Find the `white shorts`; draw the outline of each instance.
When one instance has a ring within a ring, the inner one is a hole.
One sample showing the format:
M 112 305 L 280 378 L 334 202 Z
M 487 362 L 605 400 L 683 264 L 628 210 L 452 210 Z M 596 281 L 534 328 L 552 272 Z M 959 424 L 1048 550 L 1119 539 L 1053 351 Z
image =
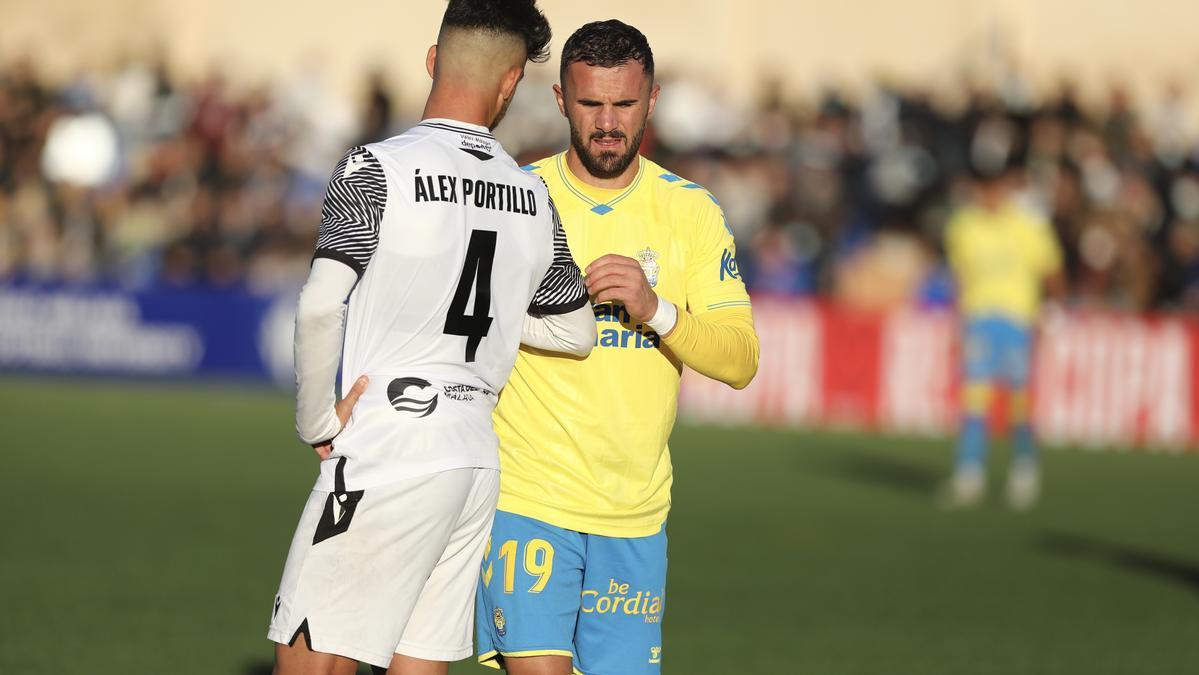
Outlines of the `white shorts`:
M 313 651 L 337 654 L 386 669 L 395 653 L 436 661 L 455 661 L 472 655 L 472 620 L 480 567 L 493 522 L 499 487 L 499 471 L 467 468 L 444 471 L 360 491 L 346 492 L 341 484 L 334 492 L 313 491 L 308 500 L 292 543 L 273 610 L 268 637 L 276 643 L 293 644 L 302 632 Z

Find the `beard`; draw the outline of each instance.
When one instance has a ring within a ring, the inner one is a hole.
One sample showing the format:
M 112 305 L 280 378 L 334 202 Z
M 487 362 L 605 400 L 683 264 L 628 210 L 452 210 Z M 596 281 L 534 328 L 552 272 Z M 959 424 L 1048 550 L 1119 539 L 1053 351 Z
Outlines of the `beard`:
M 626 138 L 625 134 L 619 131 L 605 132 L 593 132 L 585 141 L 579 131 L 572 123 L 570 127 L 572 145 L 586 170 L 593 176 L 600 179 L 612 179 L 621 175 L 637 156 L 646 126 L 643 122 L 623 154 L 615 151 L 602 151 L 598 153 L 591 153 L 588 144 L 590 140 L 609 138 L 620 139 Z

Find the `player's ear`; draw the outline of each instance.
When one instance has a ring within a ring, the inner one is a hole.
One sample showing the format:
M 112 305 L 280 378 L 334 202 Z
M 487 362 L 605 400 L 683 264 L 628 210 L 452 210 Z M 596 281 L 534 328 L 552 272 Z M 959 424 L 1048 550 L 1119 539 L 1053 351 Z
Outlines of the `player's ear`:
M 553 89 L 560 112 L 563 116 L 566 116 L 564 93 L 562 87 L 558 84 L 554 84 Z
M 436 44 L 429 47 L 426 58 L 426 68 L 430 77 L 435 79 L 437 48 L 438 48 Z
M 660 84 L 654 83 L 651 88 L 648 106 L 647 118 L 652 117 L 660 91 Z
M 501 81 L 500 92 L 501 101 L 508 101 L 514 96 L 517 86 L 523 77 L 524 71 L 523 65 L 510 68 L 504 75 Z

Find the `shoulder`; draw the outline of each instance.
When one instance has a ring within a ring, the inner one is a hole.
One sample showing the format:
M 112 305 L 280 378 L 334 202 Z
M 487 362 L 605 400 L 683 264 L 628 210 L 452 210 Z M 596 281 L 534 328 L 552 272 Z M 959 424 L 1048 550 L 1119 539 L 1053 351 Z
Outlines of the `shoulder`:
M 512 182 L 532 187 L 539 192 L 548 192 L 546 177 L 543 171 L 539 169 L 541 163 L 537 163 L 522 165 L 518 165 L 514 159 L 505 154 L 505 161 L 512 174 Z
M 409 162 L 431 155 L 435 156 L 446 154 L 443 144 L 437 143 L 437 136 L 428 129 L 418 125 L 400 134 L 384 140 L 364 145 L 360 148 L 372 154 L 385 165 Z
M 643 159 L 642 180 L 648 183 L 647 187 L 655 192 L 658 199 L 665 202 L 673 209 L 679 209 L 708 212 L 721 210 L 718 199 L 706 187 L 683 176 L 677 174 L 648 159 Z
M 518 170 L 524 175 L 538 195 L 544 196 L 552 206 L 554 190 L 560 182 L 557 178 L 557 170 L 554 168 L 559 156 L 565 153 L 559 153 L 519 166 Z
M 333 202 L 346 199 L 359 199 L 366 198 L 382 202 L 386 197 L 386 180 L 383 167 L 377 156 L 366 146 L 354 146 L 345 152 L 333 171 L 327 186 L 326 200 Z
M 529 163 L 519 167 L 520 170 L 538 178 L 542 184 L 547 184 L 557 175 L 557 171 L 555 167 L 560 157 L 563 153 L 559 153 Z
M 333 178 L 344 178 L 356 175 L 362 169 L 372 167 L 378 167 L 380 163 L 376 153 L 371 150 L 369 145 L 352 146 L 342 154 Z
M 979 218 L 980 213 L 977 207 L 967 204 L 952 211 L 949 216 L 946 226 L 946 233 L 959 233 L 977 223 Z
M 1041 230 L 1048 229 L 1050 225 L 1048 218 L 1037 208 L 1024 204 L 1018 203 L 1013 206 L 1014 217 L 1020 221 L 1025 227 L 1035 230 Z
M 718 199 L 712 192 L 702 185 L 675 173 L 647 159 L 643 159 L 642 181 L 648 183 L 647 188 L 654 191 L 654 199 L 663 205 L 672 218 L 694 226 L 713 221 L 719 222 L 731 235 L 732 231 Z

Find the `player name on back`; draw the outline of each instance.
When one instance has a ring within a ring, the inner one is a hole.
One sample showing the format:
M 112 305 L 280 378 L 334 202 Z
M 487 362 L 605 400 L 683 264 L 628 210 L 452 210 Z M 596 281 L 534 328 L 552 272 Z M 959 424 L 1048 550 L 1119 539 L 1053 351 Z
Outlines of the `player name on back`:
M 453 175 L 444 175 L 422 174 L 420 169 L 416 169 L 414 175 L 414 188 L 415 202 L 442 202 L 455 203 L 482 209 L 496 210 L 531 216 L 537 216 L 537 208 L 534 191 L 529 188 Z

